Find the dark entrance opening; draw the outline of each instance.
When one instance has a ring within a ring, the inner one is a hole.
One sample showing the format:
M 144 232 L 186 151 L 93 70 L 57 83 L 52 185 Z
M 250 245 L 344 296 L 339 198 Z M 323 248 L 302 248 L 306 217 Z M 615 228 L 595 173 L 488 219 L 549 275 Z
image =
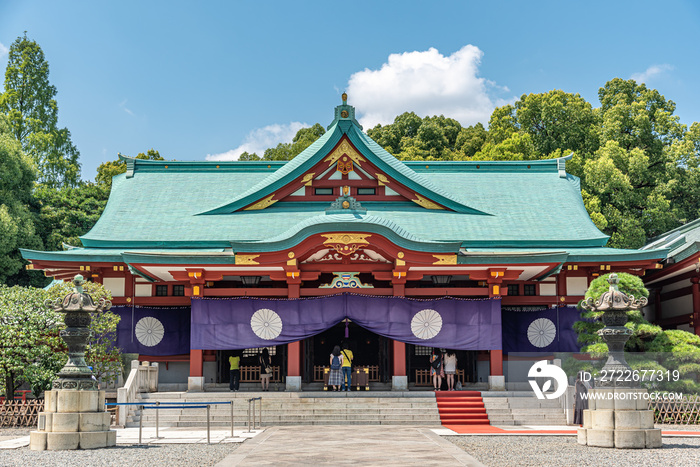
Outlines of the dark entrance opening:
M 349 348 L 353 353 L 352 367 L 365 367 L 369 368 L 370 382 L 386 382 L 391 380 L 391 371 L 389 355 L 389 347 L 390 339 L 375 334 L 351 322 L 348 323 L 348 338 L 345 337 L 346 323 L 344 321 L 317 335 L 305 340 L 304 351 L 305 355 L 304 378 L 304 383 L 323 382 L 323 368 L 330 366 L 330 355 L 335 345 L 342 346 L 342 342 L 347 342 Z
M 430 356 L 432 351 L 431 347 L 418 346 L 409 344 L 407 347 L 407 372 L 409 382 L 417 385 L 415 386 L 431 386 L 432 384 L 427 376 L 430 372 Z M 459 378 L 463 384 L 477 383 L 477 373 L 478 351 L 472 351 L 454 350 L 457 360 L 457 370 L 463 373 L 463 377 Z M 443 388 L 447 384 L 443 381 Z M 444 352 L 448 349 L 440 349 Z
M 255 367 L 259 366 L 258 356 L 263 348 L 255 348 L 253 349 L 231 350 L 220 350 L 216 352 L 217 371 L 216 376 L 216 383 L 229 383 L 230 379 L 230 370 L 229 357 L 235 355 L 241 355 L 240 367 Z M 287 345 L 279 345 L 277 346 L 268 347 L 268 352 L 270 353 L 272 366 L 280 366 L 280 375 L 286 375 L 287 359 Z M 244 380 L 246 372 L 242 370 L 241 377 L 241 382 L 250 382 L 250 380 Z

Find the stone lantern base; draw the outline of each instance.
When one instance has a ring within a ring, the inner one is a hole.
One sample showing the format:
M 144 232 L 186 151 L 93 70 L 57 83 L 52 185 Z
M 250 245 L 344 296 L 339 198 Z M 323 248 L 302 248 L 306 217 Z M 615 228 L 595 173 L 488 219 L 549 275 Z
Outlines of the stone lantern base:
M 648 410 L 648 394 L 646 389 L 628 388 L 597 388 L 588 391 L 589 399 L 589 409 L 583 412 L 583 428 L 578 429 L 578 444 L 600 447 L 629 448 L 641 449 L 662 447 L 661 429 L 654 429 L 654 414 L 652 410 Z
M 90 449 L 116 446 L 116 431 L 110 430 L 111 416 L 105 409 L 105 391 L 89 390 L 61 390 L 45 391 L 45 411 L 40 413 L 38 417 L 38 430 L 30 432 L 30 450 L 63 450 Z

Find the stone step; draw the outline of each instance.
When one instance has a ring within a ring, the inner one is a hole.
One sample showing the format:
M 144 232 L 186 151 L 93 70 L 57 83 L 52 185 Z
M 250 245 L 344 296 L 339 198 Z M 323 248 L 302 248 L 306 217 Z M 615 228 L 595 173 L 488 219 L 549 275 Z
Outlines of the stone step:
M 258 419 L 262 408 L 262 422 L 269 425 L 322 424 L 362 424 L 441 425 L 434 393 L 340 393 L 277 393 L 271 392 L 262 394 L 222 393 L 218 394 L 206 393 L 159 393 L 143 394 L 140 401 L 148 404 L 156 401 L 173 403 L 164 406 L 186 402 L 204 405 L 208 402 L 219 401 L 225 402 L 233 401 L 234 413 L 234 424 L 245 424 L 248 419 L 248 400 L 251 396 L 262 397 L 262 401 L 256 401 L 255 415 Z M 206 410 L 202 408 L 193 409 L 153 409 L 147 408 L 142 415 L 136 412 L 129 416 L 126 426 L 138 426 L 139 422 L 146 426 L 155 426 L 156 418 L 156 410 L 158 410 L 158 422 L 160 426 L 203 427 L 207 422 Z M 210 407 L 210 423 L 214 426 L 230 426 L 231 404 L 217 404 Z

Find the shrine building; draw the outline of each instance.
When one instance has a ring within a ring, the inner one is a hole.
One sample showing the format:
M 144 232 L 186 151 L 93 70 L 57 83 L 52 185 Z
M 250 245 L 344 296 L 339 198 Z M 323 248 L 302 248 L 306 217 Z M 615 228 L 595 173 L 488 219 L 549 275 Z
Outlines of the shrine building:
M 579 179 L 566 172 L 566 158 L 530 161 L 400 161 L 364 133 L 344 95 L 327 132 L 291 161 L 158 161 L 124 158 L 128 171 L 114 177 L 108 204 L 96 225 L 81 238 L 82 246 L 54 252 L 23 250 L 30 267 L 57 279 L 69 279 L 79 272 L 112 292 L 113 311 L 121 315 L 117 343 L 124 352 L 139 354 L 139 360 L 160 362 L 160 388 L 199 390 L 228 382 L 228 355 L 241 353 L 245 380 L 257 379 L 257 354 L 263 347 L 270 350 L 275 373 L 273 377 L 289 391 L 318 388 L 334 345 L 346 342 L 355 355 L 353 366 L 366 370 L 372 388 L 405 389 L 428 384 L 430 347 L 456 350 L 461 381 L 467 386 L 501 389 L 508 385 L 508 366 L 518 352 L 536 352 L 541 356 L 579 349 L 571 324 L 580 317 L 574 307 L 596 276 L 616 270 L 641 275 L 660 267 L 667 249 L 624 250 L 605 247 L 609 238 L 594 226 L 582 202 Z

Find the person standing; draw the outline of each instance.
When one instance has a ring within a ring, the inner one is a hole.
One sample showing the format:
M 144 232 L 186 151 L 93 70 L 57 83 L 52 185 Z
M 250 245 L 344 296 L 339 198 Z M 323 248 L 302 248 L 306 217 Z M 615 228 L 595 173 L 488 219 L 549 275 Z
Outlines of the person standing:
M 240 377 L 240 354 L 236 353 L 229 357 L 230 369 L 230 391 L 238 391 L 239 387 Z
M 328 384 L 329 386 L 333 386 L 333 391 L 339 391 L 343 383 L 342 364 L 344 359 L 339 346 L 337 344 L 333 350 L 330 356 L 330 368 Z
M 264 348 L 259 356 L 260 372 L 261 385 L 262 391 L 269 391 L 269 384 L 272 374 L 271 359 L 267 348 Z
M 454 350 L 448 350 L 444 358 L 444 373 L 445 373 L 448 385 L 448 391 L 454 391 L 454 381 L 456 372 L 457 364 L 457 359 L 456 354 Z
M 430 371 L 431 377 L 435 391 L 439 391 L 442 384 L 443 366 L 443 356 L 441 351 L 437 348 L 433 348 L 431 356 L 429 361 L 431 366 Z
M 575 392 L 574 415 L 574 424 L 582 426 L 583 424 L 583 411 L 588 409 L 587 388 L 582 378 L 582 372 L 578 372 L 575 384 Z
M 348 349 L 348 345 L 346 341 L 343 344 L 342 356 L 343 354 L 342 369 L 342 378 L 341 389 L 345 391 L 350 391 L 351 385 L 351 379 L 352 365 L 353 355 L 352 351 Z M 343 384 L 345 385 L 343 389 Z

